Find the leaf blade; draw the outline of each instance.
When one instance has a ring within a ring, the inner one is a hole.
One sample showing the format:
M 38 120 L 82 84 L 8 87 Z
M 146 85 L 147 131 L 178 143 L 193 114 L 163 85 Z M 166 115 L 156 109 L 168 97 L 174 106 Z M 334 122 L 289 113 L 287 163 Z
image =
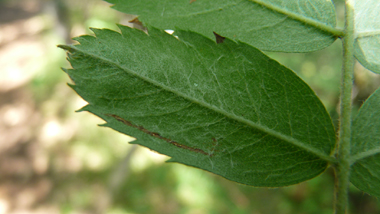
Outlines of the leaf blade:
M 380 55 L 380 22 L 378 21 L 380 17 L 380 5 L 377 0 L 372 0 L 364 1 L 358 0 L 360 1 L 355 1 L 355 29 L 357 36 L 355 43 L 355 56 L 362 65 L 368 69 L 376 73 L 380 73 L 380 60 L 378 56 Z
M 106 126 L 138 138 L 137 143 L 172 157 L 172 161 L 180 162 L 210 171 L 235 181 L 257 186 L 279 186 L 288 185 L 314 177 L 326 168 L 328 162 L 319 156 L 328 158 L 334 146 L 335 136 L 331 121 L 322 105 L 313 92 L 293 73 L 250 46 L 225 39 L 223 43 L 219 44 L 194 33 L 178 31 L 180 41 L 169 35 L 151 28 L 148 36 L 139 31 L 120 26 L 123 35 L 105 30 L 94 30 L 97 37 L 90 38 L 84 37 L 77 39 L 82 45 L 69 47 L 63 46 L 71 52 L 70 61 L 74 69 L 67 72 L 76 84 L 75 91 L 91 104 L 84 108 L 107 121 Z M 309 111 L 314 114 L 308 116 Z
M 178 27 L 185 30 L 189 30 L 197 32 L 210 38 L 213 38 L 212 32 L 214 31 L 219 34 L 254 46 L 262 50 L 290 52 L 308 52 L 322 49 L 332 44 L 340 32 L 334 28 L 336 24 L 335 11 L 334 7 L 331 1 L 308 0 L 296 1 L 269 0 L 265 1 L 257 0 L 229 0 L 207 1 L 199 0 L 191 3 L 188 1 L 153 1 L 145 0 L 141 1 L 113 0 L 107 0 L 114 5 L 113 8 L 125 13 L 138 15 L 140 21 L 161 29 L 174 29 Z
M 351 181 L 356 187 L 369 194 L 380 197 L 380 169 L 379 165 L 380 161 L 380 134 L 378 131 L 380 128 L 380 111 L 378 107 L 380 106 L 380 91 L 379 89 L 369 97 L 363 105 L 353 123 L 352 150 L 351 148 L 352 158 L 352 162 Z

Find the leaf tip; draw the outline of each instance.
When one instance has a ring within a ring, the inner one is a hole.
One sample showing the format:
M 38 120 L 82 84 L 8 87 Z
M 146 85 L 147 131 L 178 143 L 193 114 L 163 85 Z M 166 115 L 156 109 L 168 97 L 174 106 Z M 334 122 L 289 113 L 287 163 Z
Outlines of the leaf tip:
M 80 113 L 79 112 L 89 111 L 89 109 L 88 109 L 90 105 L 88 105 L 90 104 L 86 105 L 79 109 L 74 112 Z
M 75 84 L 67 83 L 68 86 L 75 91 L 76 91 L 76 85 Z
M 72 52 L 73 48 L 69 45 L 57 45 L 57 47 L 66 51 Z
M 98 126 L 103 127 L 108 127 L 110 126 L 106 123 L 102 123 L 104 124 L 98 124 Z
M 60 69 L 66 73 L 68 73 L 68 69 L 67 68 L 61 67 L 62 68 Z

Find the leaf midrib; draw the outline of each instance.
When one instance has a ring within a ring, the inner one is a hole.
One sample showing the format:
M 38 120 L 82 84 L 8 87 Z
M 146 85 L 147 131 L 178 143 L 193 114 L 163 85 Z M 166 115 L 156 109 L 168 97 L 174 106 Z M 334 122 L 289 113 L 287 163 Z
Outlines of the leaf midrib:
M 141 75 L 136 72 L 117 63 L 101 56 L 92 54 L 84 51 L 80 49 L 73 45 L 63 45 L 59 47 L 67 50 L 71 52 L 74 50 L 81 53 L 96 59 L 103 61 L 108 64 L 113 65 L 128 73 L 130 75 L 137 77 L 150 84 L 152 84 L 158 87 L 175 94 L 196 104 L 221 114 L 228 118 L 239 122 L 247 125 L 253 128 L 261 131 L 279 139 L 298 147 L 308 152 L 313 154 L 321 159 L 331 163 L 335 163 L 336 162 L 335 158 L 325 154 L 324 152 L 300 141 L 291 137 L 285 135 L 281 133 L 270 129 L 262 125 L 255 123 L 251 121 L 218 108 L 214 106 L 187 95 L 161 83 L 154 80 Z
M 358 31 L 357 34 L 357 38 L 370 37 L 379 36 L 380 34 L 380 29 L 378 30 L 374 30 L 362 31 Z
M 375 155 L 380 154 L 380 148 L 376 148 L 366 151 L 358 153 L 354 155 L 350 158 L 350 161 L 351 165 L 358 161 Z
M 327 23 L 320 22 L 305 16 L 303 16 L 281 8 L 269 3 L 267 3 L 261 0 L 248 0 L 250 1 L 257 4 L 265 7 L 272 11 L 280 13 L 285 15 L 290 18 L 301 22 L 314 27 L 323 31 L 334 35 L 340 37 L 344 36 L 344 34 L 343 30 L 340 30 L 332 26 L 325 24 Z

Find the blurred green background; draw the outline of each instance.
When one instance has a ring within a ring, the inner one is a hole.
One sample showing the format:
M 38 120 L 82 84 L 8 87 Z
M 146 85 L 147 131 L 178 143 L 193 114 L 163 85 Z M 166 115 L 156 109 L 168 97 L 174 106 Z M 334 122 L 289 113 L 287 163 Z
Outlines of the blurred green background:
M 57 213 L 68 214 L 106 213 L 117 214 L 199 214 L 220 213 L 247 214 L 331 214 L 333 198 L 333 172 L 330 168 L 320 176 L 301 184 L 283 188 L 256 188 L 238 184 L 204 171 L 174 163 L 164 163 L 168 158 L 141 147 L 132 146 L 127 143 L 134 139 L 98 125 L 104 122 L 89 113 L 75 113 L 74 111 L 87 104 L 66 85 L 70 80 L 60 67 L 70 67 L 66 61 L 64 52 L 56 47 L 57 44 L 72 43 L 71 37 L 91 33 L 88 27 L 117 29 L 115 22 L 127 25 L 133 17 L 110 9 L 109 4 L 99 0 L 0 0 L 0 214 L 34 214 L 39 213 L 53 214 Z M 338 41 L 328 48 L 314 53 L 300 54 L 267 53 L 272 57 L 296 71 L 317 93 L 337 124 L 337 107 L 339 103 L 339 87 L 341 64 L 341 45 Z M 368 71 L 356 63 L 354 97 L 356 111 L 365 100 L 380 84 L 380 77 Z M 380 201 L 350 186 L 350 205 L 352 214 L 380 214 Z M 341 1 L 335 1 L 338 17 L 342 17 L 344 13 Z

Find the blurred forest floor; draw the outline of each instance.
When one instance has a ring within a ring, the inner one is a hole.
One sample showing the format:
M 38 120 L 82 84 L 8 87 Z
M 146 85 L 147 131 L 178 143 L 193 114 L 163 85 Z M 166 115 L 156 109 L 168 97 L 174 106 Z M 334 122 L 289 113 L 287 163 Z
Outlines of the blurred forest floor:
M 0 214 L 40 214 L 71 213 L 79 214 L 106 213 L 125 214 L 140 213 L 187 214 L 230 213 L 243 214 L 248 213 L 311 214 L 332 213 L 333 187 L 333 173 L 331 169 L 316 178 L 298 185 L 277 189 L 255 188 L 238 184 L 201 170 L 177 164 L 163 164 L 167 157 L 151 152 L 147 149 L 128 144 L 133 138 L 98 126 L 102 121 L 88 113 L 75 113 L 74 111 L 87 104 L 65 84 L 71 81 L 60 68 L 70 66 L 65 60 L 65 52 L 56 48 L 57 44 L 72 43 L 71 37 L 91 33 L 87 28 L 92 27 L 118 29 L 114 23 L 128 24 L 133 17 L 119 13 L 109 8 L 109 4 L 96 0 L 75 1 L 71 0 L 0 0 Z M 337 115 L 336 111 L 338 103 L 340 62 L 341 51 L 339 42 L 324 50 L 308 54 L 292 54 L 268 53 L 273 57 L 294 70 L 315 90 L 333 117 Z M 367 71 L 358 64 L 356 70 L 355 100 L 356 108 L 379 86 L 379 77 Z M 380 214 L 380 203 L 374 198 L 362 193 L 351 186 L 351 202 L 352 214 Z

